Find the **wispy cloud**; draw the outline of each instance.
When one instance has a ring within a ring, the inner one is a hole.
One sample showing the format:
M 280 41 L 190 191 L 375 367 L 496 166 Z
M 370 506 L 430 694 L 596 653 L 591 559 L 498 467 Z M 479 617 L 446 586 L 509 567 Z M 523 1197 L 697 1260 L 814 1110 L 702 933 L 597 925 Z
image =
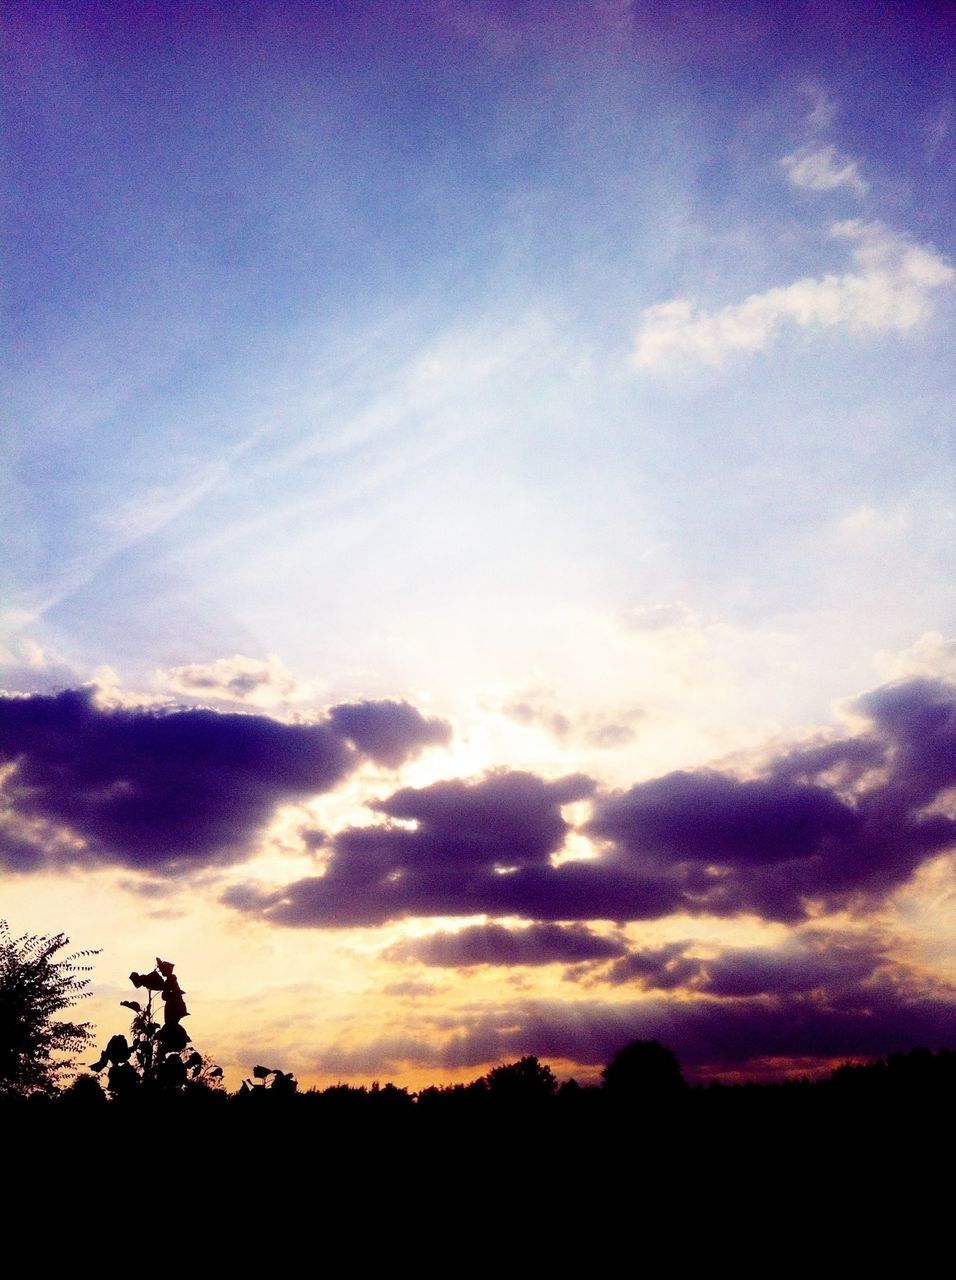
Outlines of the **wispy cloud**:
M 829 94 L 817 81 L 805 81 L 800 90 L 808 103 L 806 122 L 811 128 L 820 129 L 828 127 L 836 117 L 839 108 L 836 99 Z
M 830 236 L 852 243 L 852 271 L 805 278 L 749 296 L 742 302 L 709 311 L 682 297 L 645 309 L 630 362 L 637 368 L 648 369 L 687 359 L 720 368 L 729 352 L 762 350 L 781 327 L 788 323 L 804 328 L 844 328 L 855 333 L 908 331 L 931 313 L 934 291 L 955 281 L 956 272 L 940 255 L 879 223 L 845 220 L 831 226 Z
M 869 188 L 862 176 L 857 162 L 839 154 L 832 145 L 818 146 L 810 145 L 780 159 L 780 165 L 784 168 L 791 183 L 803 189 L 818 192 L 826 192 L 845 187 L 859 197 L 865 196 Z

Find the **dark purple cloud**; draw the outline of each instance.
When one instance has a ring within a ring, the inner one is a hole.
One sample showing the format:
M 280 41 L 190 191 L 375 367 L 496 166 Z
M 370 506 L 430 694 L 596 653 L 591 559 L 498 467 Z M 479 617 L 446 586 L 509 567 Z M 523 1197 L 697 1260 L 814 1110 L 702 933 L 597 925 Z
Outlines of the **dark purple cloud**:
M 845 838 L 855 824 L 853 810 L 828 790 L 773 780 L 743 781 L 716 772 L 675 772 L 634 787 L 623 794 L 603 801 L 587 829 L 591 835 L 614 843 L 630 857 L 651 866 L 666 868 L 682 862 L 743 866 L 787 862 L 808 857 L 828 838 Z
M 498 924 L 492 923 L 467 927 L 457 932 L 442 931 L 425 937 L 400 942 L 383 952 L 385 958 L 401 962 L 413 960 L 429 966 L 461 968 L 486 965 L 501 966 L 537 966 L 555 963 L 577 964 L 611 959 L 626 955 L 626 944 L 622 939 L 598 935 L 582 925 L 533 924 L 524 928 L 510 929 Z
M 48 856 L 117 863 L 147 871 L 178 869 L 240 858 L 279 803 L 330 791 L 368 753 L 386 751 L 391 759 L 418 752 L 427 740 L 437 740 L 437 722 L 426 722 L 403 703 L 362 703 L 357 708 L 364 734 L 343 731 L 349 707 L 336 707 L 336 716 L 317 724 L 286 724 L 262 715 L 229 714 L 206 710 L 103 709 L 86 690 L 25 697 L 0 696 L 0 762 L 15 766 L 2 787 L 6 810 L 0 837 L 0 860 L 12 867 L 38 866 Z M 37 823 L 48 827 L 39 844 L 27 834 Z M 85 843 L 63 842 L 63 829 Z
M 860 700 L 857 709 L 871 719 L 867 733 L 777 754 L 758 778 L 744 779 L 710 770 L 678 771 L 596 799 L 585 833 L 600 844 L 599 858 L 552 863 L 569 830 L 559 807 L 594 792 L 594 784 L 579 776 L 550 784 L 528 773 L 495 773 L 476 781 L 448 780 L 420 790 L 407 788 L 372 806 L 392 822 L 342 831 L 333 839 L 327 873 L 264 895 L 247 888 L 234 891 L 229 901 L 281 924 L 324 927 L 377 924 L 409 916 L 466 915 L 516 916 L 541 922 L 651 919 L 679 912 L 728 916 L 749 913 L 794 924 L 819 909 L 861 908 L 882 900 L 926 860 L 956 846 L 956 820 L 926 809 L 956 779 L 956 688 L 942 681 L 916 681 L 886 687 Z
M 0 760 L 16 765 L 3 790 L 17 818 L 45 820 L 65 827 L 86 842 L 86 850 L 74 855 L 149 870 L 233 859 L 245 852 L 250 840 L 280 802 L 329 790 L 354 766 L 354 752 L 326 725 L 286 725 L 265 717 L 194 710 L 169 712 L 98 708 L 85 690 L 46 696 L 0 699 Z
M 907 880 L 925 859 L 956 846 L 956 822 L 944 814 L 924 811 L 944 790 L 956 784 L 956 687 L 945 682 L 922 680 L 887 686 L 859 700 L 857 709 L 871 718 L 871 730 L 864 736 L 802 748 L 772 759 L 762 779 L 744 780 L 707 771 L 670 774 L 600 801 L 586 831 L 609 844 L 609 860 L 647 871 L 662 871 L 679 882 L 690 910 L 724 915 L 751 912 L 780 921 L 802 920 L 815 903 L 831 910 L 878 900 Z
M 378 764 L 391 768 L 397 768 L 430 746 L 447 746 L 451 739 L 451 726 L 440 718 L 426 718 L 408 702 L 383 700 L 340 704 L 329 709 L 329 722 L 333 730 Z
M 632 984 L 643 989 L 666 990 L 687 986 L 701 973 L 701 961 L 684 955 L 689 943 L 679 942 L 655 948 L 648 948 L 631 952 L 621 958 L 600 975 L 602 981 L 615 985 Z M 586 975 L 592 982 L 594 975 Z
M 394 821 L 374 827 L 345 829 L 332 840 L 332 854 L 325 875 L 302 880 L 274 893 L 262 894 L 247 886 L 232 890 L 225 900 L 243 909 L 260 912 L 276 923 L 298 926 L 374 925 L 411 915 L 546 915 L 530 909 L 548 892 L 555 873 L 549 858 L 561 848 L 570 829 L 560 807 L 590 795 L 594 782 L 578 774 L 551 783 L 525 772 L 496 772 L 474 781 L 442 781 L 422 789 L 406 788 L 371 806 Z M 555 919 L 578 914 L 567 902 L 554 899 Z M 573 873 L 562 882 L 572 897 L 576 896 Z M 415 822 L 415 830 L 399 825 L 403 821 Z
M 683 903 L 679 886 L 663 878 L 629 876 L 600 863 L 568 862 L 555 869 L 548 864 L 499 869 L 494 863 L 420 862 L 415 832 L 383 827 L 350 829 L 336 836 L 326 874 L 299 880 L 273 892 L 263 892 L 250 885 L 235 886 L 223 898 L 230 905 L 261 916 L 274 923 L 296 927 L 344 927 L 373 926 L 413 916 L 466 916 L 478 914 L 555 921 L 602 919 L 619 921 L 658 918 L 680 909 Z M 502 859 L 515 854 L 505 846 L 501 850 Z

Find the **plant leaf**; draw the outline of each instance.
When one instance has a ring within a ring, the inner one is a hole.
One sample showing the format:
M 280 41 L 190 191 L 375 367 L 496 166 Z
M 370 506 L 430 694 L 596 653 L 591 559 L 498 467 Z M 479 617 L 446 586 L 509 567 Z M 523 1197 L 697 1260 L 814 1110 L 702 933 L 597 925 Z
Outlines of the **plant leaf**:
M 149 990 L 154 991 L 162 990 L 164 986 L 164 979 L 159 975 L 154 972 L 146 974 L 141 974 L 134 971 L 129 976 L 135 987 L 144 987 Z
M 107 1059 L 111 1062 L 117 1065 L 128 1061 L 131 1050 L 125 1036 L 121 1035 L 114 1035 L 110 1040 L 104 1052 Z

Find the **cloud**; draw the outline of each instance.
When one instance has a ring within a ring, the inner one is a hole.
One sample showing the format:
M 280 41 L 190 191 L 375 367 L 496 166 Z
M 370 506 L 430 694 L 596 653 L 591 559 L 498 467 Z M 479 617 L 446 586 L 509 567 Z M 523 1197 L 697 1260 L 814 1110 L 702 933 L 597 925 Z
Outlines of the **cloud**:
M 806 81 L 801 85 L 800 90 L 809 103 L 809 109 L 806 116 L 806 122 L 812 129 L 823 129 L 833 123 L 839 109 L 839 103 L 816 81 Z
M 868 733 L 780 753 L 768 763 L 765 777 L 745 780 L 709 771 L 679 772 L 642 784 L 599 802 L 587 831 L 610 844 L 610 863 L 676 878 L 689 910 L 721 915 L 753 912 L 767 919 L 793 922 L 806 917 L 815 907 L 831 910 L 878 901 L 905 882 L 924 861 L 956 846 L 956 821 L 928 807 L 956 781 L 956 686 L 940 681 L 918 680 L 881 688 L 855 701 L 854 710 L 869 721 Z
M 374 925 L 412 915 L 538 915 L 530 908 L 535 899 L 535 883 L 548 883 L 551 855 L 559 850 L 571 828 L 561 814 L 561 807 L 591 795 L 595 783 L 579 774 L 550 783 L 526 772 L 500 771 L 476 780 L 445 780 L 421 789 L 406 788 L 369 806 L 391 820 L 379 826 L 346 828 L 332 840 L 332 854 L 323 876 L 311 877 L 269 894 L 239 885 L 225 896 L 228 903 L 284 925 L 331 927 Z
M 10 639 L 10 648 L 0 641 L 0 693 L 27 693 L 36 691 L 51 692 L 79 683 L 78 673 L 58 656 L 43 649 L 31 638 Z M 0 619 L 0 631 L 2 631 L 2 619 Z
M 726 916 L 752 913 L 772 921 L 796 923 L 817 912 L 872 907 L 909 879 L 925 861 L 956 847 L 956 820 L 931 806 L 956 782 L 956 685 L 924 680 L 882 687 L 852 704 L 865 729 L 854 736 L 825 738 L 773 754 L 759 777 L 743 778 L 712 770 L 676 771 L 611 794 L 595 794 L 595 784 L 579 775 L 549 783 L 529 773 L 500 772 L 472 781 L 444 781 L 422 789 L 406 788 L 371 806 L 387 819 L 376 826 L 346 828 L 333 838 L 326 872 L 267 893 L 246 885 L 232 890 L 227 901 L 278 924 L 320 927 L 371 925 L 412 916 L 515 916 L 540 922 L 657 919 L 677 912 Z M 592 815 L 580 830 L 598 846 L 594 858 L 555 860 L 570 831 L 560 806 L 592 795 Z
M 763 349 L 784 324 L 793 324 L 800 328 L 844 328 L 857 335 L 869 332 L 906 332 L 931 314 L 934 291 L 955 281 L 956 272 L 940 255 L 877 223 L 848 220 L 832 225 L 831 236 L 850 243 L 853 269 L 843 274 L 801 279 L 748 297 L 744 302 L 709 311 L 682 297 L 646 308 L 630 361 L 641 370 L 661 367 L 675 361 L 694 360 L 719 369 L 732 351 L 753 352 Z
M 694 945 L 685 942 L 633 952 L 614 962 L 602 977 L 613 985 L 633 984 L 647 990 L 671 990 L 679 987 L 701 994 L 734 999 L 761 996 L 778 996 L 818 990 L 830 996 L 857 988 L 887 963 L 886 947 L 877 939 L 809 930 L 779 947 L 728 948 L 709 958 L 693 954 Z
M 634 984 L 644 989 L 668 990 L 689 985 L 700 972 L 700 961 L 684 955 L 690 944 L 683 941 L 655 948 L 648 948 L 631 952 L 622 957 L 600 976 L 602 980 L 614 985 Z
M 749 914 L 792 924 L 822 911 L 869 909 L 903 884 L 927 861 L 956 848 L 956 818 L 943 801 L 956 782 L 956 685 L 924 677 L 885 685 L 849 704 L 856 732 L 819 737 L 767 756 L 757 776 L 745 777 L 710 769 L 676 771 L 606 794 L 580 773 L 549 782 L 529 772 L 498 770 L 475 779 L 449 779 L 370 801 L 374 824 L 348 827 L 323 839 L 324 872 L 268 892 L 247 884 L 233 887 L 227 901 L 277 924 L 320 927 L 372 925 L 413 916 L 512 916 L 536 923 L 521 939 L 471 934 L 455 944 L 543 945 L 582 942 L 583 934 L 541 933 L 553 923 L 655 919 L 678 912 L 719 916 Z M 89 690 L 50 695 L 0 696 L 0 763 L 3 799 L 0 840 L 4 862 L 21 870 L 59 862 L 113 863 L 145 871 L 175 871 L 244 858 L 279 804 L 328 792 L 368 757 L 388 764 L 408 758 L 448 733 L 442 721 L 428 720 L 407 703 L 343 703 L 317 724 L 285 724 L 261 714 L 98 706 Z M 594 857 L 566 857 L 571 826 L 561 810 L 587 798 L 592 810 L 576 835 L 590 840 Z
M 621 1003 L 592 1000 L 528 1000 L 476 1006 L 407 1021 L 403 1035 L 383 1035 L 361 1045 L 330 1046 L 315 1064 L 315 1069 L 328 1072 L 382 1073 L 411 1065 L 454 1070 L 481 1069 L 531 1053 L 546 1061 L 564 1061 L 595 1069 L 605 1065 L 618 1050 L 634 1038 L 656 1038 L 675 1051 L 683 1067 L 696 1076 L 785 1072 L 789 1064 L 799 1063 L 802 1071 L 816 1062 L 824 1070 L 835 1061 L 906 1051 L 919 1044 L 935 1049 L 951 1046 L 956 1009 L 956 993 L 950 988 L 924 990 L 891 974 L 836 992 L 798 991 L 729 999 L 661 997 Z
M 447 746 L 451 740 L 451 726 L 440 718 L 427 718 L 407 702 L 382 700 L 343 704 L 332 707 L 329 712 L 329 721 L 333 729 L 376 763 L 389 768 L 397 768 L 431 746 Z
M 192 664 L 156 672 L 157 682 L 176 693 L 207 700 L 212 699 L 265 707 L 293 701 L 307 695 L 308 689 L 299 684 L 274 654 L 260 660 L 237 654 L 208 664 Z
M 503 705 L 501 711 L 507 717 L 524 726 L 540 726 L 557 738 L 562 739 L 566 737 L 572 728 L 572 722 L 566 715 L 549 707 L 540 700 L 529 696 L 522 699 L 514 700 Z
M 956 681 L 956 639 L 947 639 L 939 632 L 926 632 L 908 648 L 896 652 L 880 651 L 874 657 L 873 664 L 884 680 L 898 680 L 915 677 L 938 677 Z
M 695 1072 L 742 1070 L 768 1059 L 818 1059 L 824 1062 L 855 1057 L 872 1057 L 922 1044 L 935 1048 L 951 1045 L 956 1006 L 956 993 L 900 992 L 891 980 L 829 1002 L 797 994 L 776 999 L 675 1001 L 665 998 L 621 1005 L 592 1002 L 529 1002 L 523 1007 L 504 1007 L 473 1015 L 439 1049 L 442 1066 L 451 1067 L 478 1065 L 529 1053 L 599 1067 L 626 1043 L 635 1038 L 656 1038 L 675 1050 L 682 1064 Z
M 358 1046 L 332 1045 L 325 1049 L 318 1060 L 311 1064 L 313 1069 L 339 1077 L 368 1074 L 376 1075 L 397 1070 L 401 1064 L 413 1063 L 427 1065 L 433 1058 L 433 1051 L 431 1047 L 406 1034 L 391 1034 L 377 1037 L 371 1042 Z
M 69 691 L 58 695 L 0 699 L 0 760 L 14 764 L 4 786 L 4 797 L 15 818 L 27 824 L 37 819 L 67 828 L 78 842 L 75 856 L 148 870 L 234 859 L 245 854 L 251 839 L 280 801 L 330 790 L 353 766 L 353 753 L 328 725 L 286 725 L 265 717 L 192 710 L 173 712 L 97 708 L 88 691 Z
M 803 189 L 819 192 L 831 191 L 843 187 L 860 197 L 868 193 L 868 185 L 860 174 L 857 162 L 839 155 L 833 146 L 810 145 L 782 158 L 780 162 L 792 184 Z
M 444 988 L 431 983 L 413 979 L 388 984 L 382 988 L 382 994 L 402 998 L 410 998 L 429 997 L 440 993 Z
M 644 713 L 641 708 L 619 709 L 611 716 L 600 713 L 587 714 L 573 719 L 554 707 L 546 693 L 530 691 L 501 704 L 498 710 L 509 719 L 525 727 L 542 729 L 559 741 L 566 741 L 572 734 L 588 745 L 601 749 L 615 748 L 633 740 L 636 735 L 631 723 L 642 718 Z
M 624 956 L 627 945 L 619 938 L 601 936 L 581 925 L 564 926 L 540 923 L 514 929 L 493 923 L 467 927 L 457 932 L 442 931 L 423 938 L 412 939 L 395 944 L 383 953 L 385 959 L 402 962 L 413 960 L 428 966 L 462 968 L 476 966 L 536 966 L 558 963 L 578 964 Z
M 635 734 L 634 728 L 627 724 L 609 721 L 597 725 L 587 733 L 586 738 L 591 745 L 602 749 L 606 749 L 621 746 L 633 741 Z M 639 709 L 635 709 L 628 714 L 628 718 L 639 719 L 644 713 Z
M 226 713 L 203 709 L 105 707 L 97 705 L 90 689 L 49 695 L 0 696 L 0 759 L 4 805 L 0 827 L 0 855 L 6 864 L 21 868 L 59 860 L 114 863 L 146 871 L 173 870 L 241 859 L 278 804 L 332 790 L 365 757 L 399 763 L 447 734 L 447 725 L 424 718 L 408 704 L 391 702 L 340 704 L 323 723 L 289 725 L 263 715 Z

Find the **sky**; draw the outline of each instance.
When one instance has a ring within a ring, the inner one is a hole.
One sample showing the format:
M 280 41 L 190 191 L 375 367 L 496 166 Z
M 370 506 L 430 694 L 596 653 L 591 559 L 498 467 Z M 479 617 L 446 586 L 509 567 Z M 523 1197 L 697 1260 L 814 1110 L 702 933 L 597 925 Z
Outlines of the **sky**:
M 14 932 L 68 933 L 76 947 L 99 948 L 86 1012 L 102 1041 L 125 1028 L 126 973 L 172 959 L 188 996 L 191 1036 L 236 1086 L 256 1062 L 296 1072 L 301 1084 L 462 1081 L 528 1053 L 586 1081 L 629 1039 L 657 1037 L 675 1050 L 691 1079 L 781 1078 L 920 1044 L 956 1046 L 956 505 L 952 355 L 956 333 L 956 11 L 951 4 L 803 2 L 782 6 L 587 0 L 559 3 L 38 3 L 8 10 L 3 43 L 3 415 L 0 592 L 0 909 Z

